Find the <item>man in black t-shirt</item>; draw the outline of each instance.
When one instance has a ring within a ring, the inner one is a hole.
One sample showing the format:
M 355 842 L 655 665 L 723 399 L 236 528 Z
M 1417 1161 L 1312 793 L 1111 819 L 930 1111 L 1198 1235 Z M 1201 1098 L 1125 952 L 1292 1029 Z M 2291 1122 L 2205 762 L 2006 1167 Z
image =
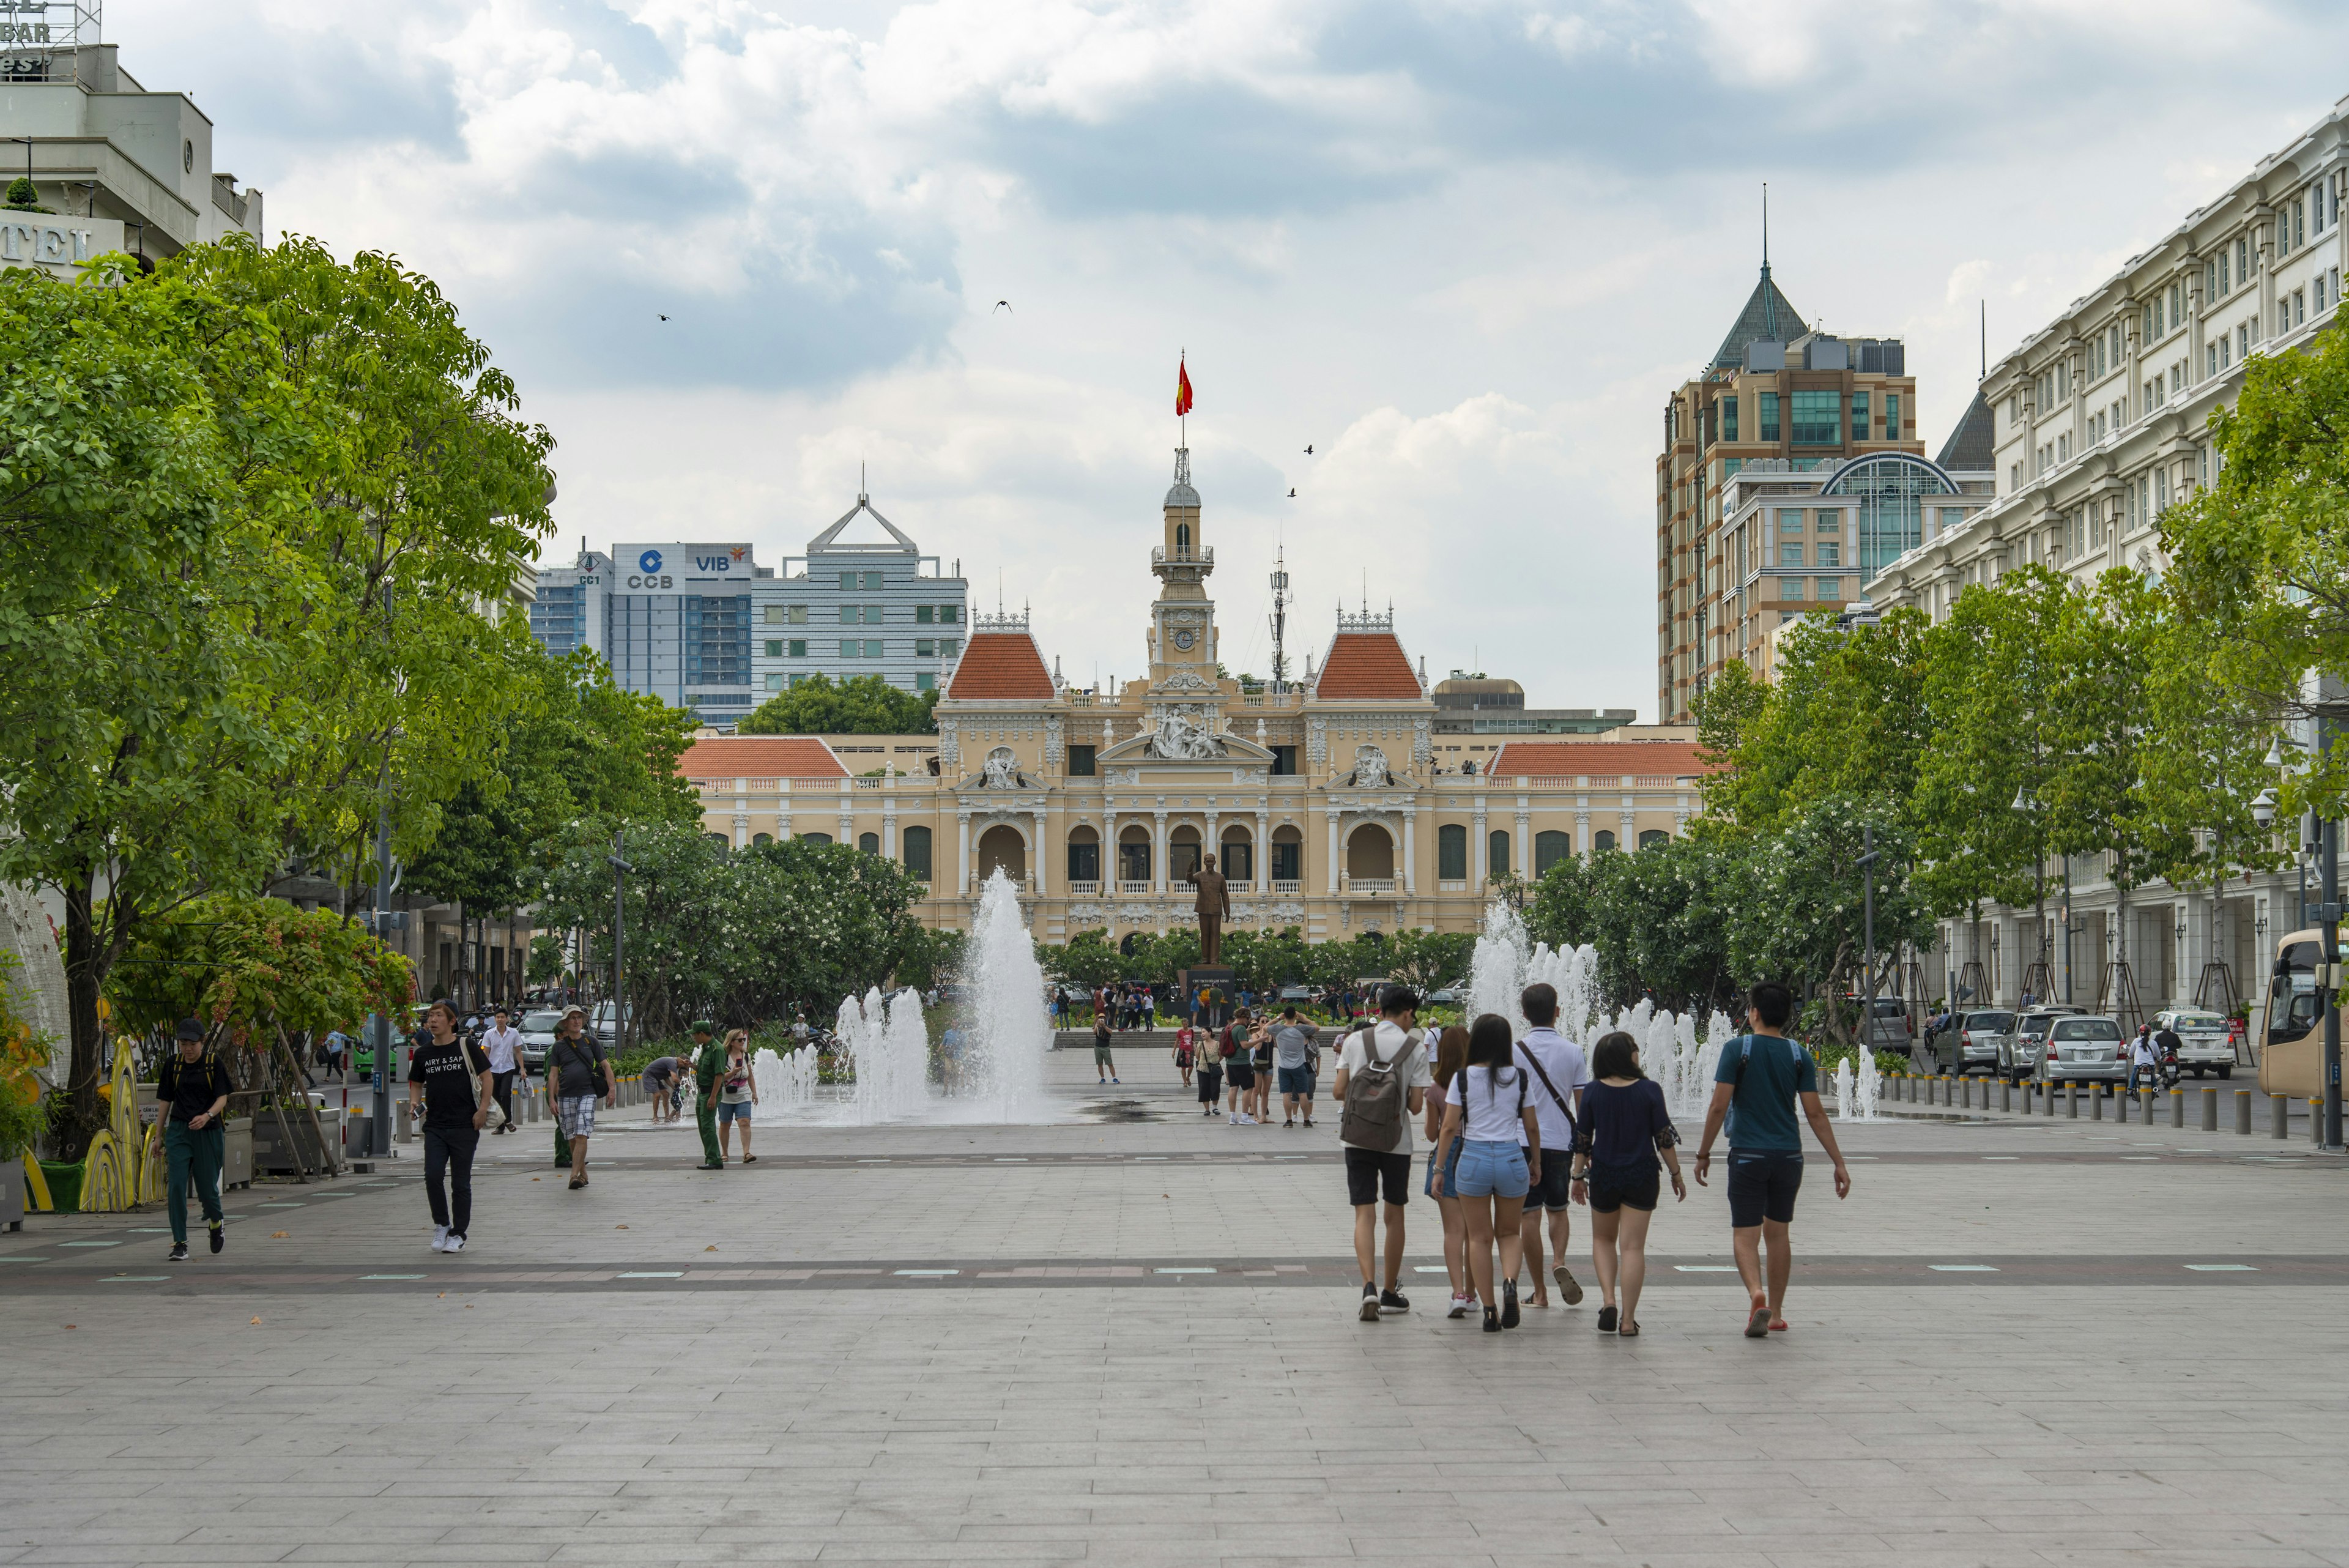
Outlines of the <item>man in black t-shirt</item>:
M 204 1053 L 205 1030 L 201 1022 L 191 1017 L 177 1024 L 174 1054 L 162 1063 L 158 1075 L 158 1104 L 164 1108 L 168 1205 L 173 1242 L 169 1257 L 173 1262 L 187 1259 L 186 1206 L 191 1179 L 209 1229 L 211 1251 L 218 1254 L 224 1247 L 223 1214 L 220 1190 L 225 1145 L 222 1118 L 233 1086 L 225 1066 Z
M 409 1077 L 410 1106 L 422 1107 L 425 1179 L 435 1230 L 434 1251 L 462 1251 L 470 1222 L 471 1169 L 491 1095 L 490 1058 L 477 1046 L 457 1037 L 457 1011 L 447 1001 L 437 1001 L 427 1012 L 428 1040 L 411 1052 Z

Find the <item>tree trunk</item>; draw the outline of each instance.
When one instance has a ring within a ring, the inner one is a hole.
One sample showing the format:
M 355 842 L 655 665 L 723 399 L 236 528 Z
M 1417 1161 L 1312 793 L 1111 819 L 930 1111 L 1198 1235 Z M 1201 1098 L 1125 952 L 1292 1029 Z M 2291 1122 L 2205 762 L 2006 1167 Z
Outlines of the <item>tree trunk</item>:
M 67 1090 L 67 1116 L 57 1129 L 57 1157 L 67 1162 L 81 1160 L 96 1130 L 104 1124 L 96 1091 L 102 1074 L 103 1040 L 98 1014 L 99 995 L 109 964 L 98 941 L 93 874 L 62 889 L 67 915 L 66 970 L 71 1054 Z

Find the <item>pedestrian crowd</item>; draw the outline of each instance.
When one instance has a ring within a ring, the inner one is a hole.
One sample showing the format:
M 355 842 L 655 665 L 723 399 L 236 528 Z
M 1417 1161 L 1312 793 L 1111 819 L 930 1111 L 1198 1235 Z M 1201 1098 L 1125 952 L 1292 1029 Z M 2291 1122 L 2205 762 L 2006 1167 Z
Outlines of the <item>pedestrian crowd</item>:
M 1644 1075 L 1635 1037 L 1619 1030 L 1600 1035 L 1588 1053 L 1557 1030 L 1558 996 L 1548 983 L 1524 989 L 1518 1005 L 1531 1029 L 1519 1042 L 1508 1021 L 1490 1012 L 1439 1032 L 1418 1026 L 1419 997 L 1400 985 L 1383 992 L 1377 1023 L 1342 1037 L 1333 1082 L 1361 1287 L 1358 1316 L 1367 1324 L 1411 1308 L 1401 1286 L 1416 1125 L 1428 1145 L 1422 1193 L 1436 1204 L 1444 1232 L 1451 1319 L 1479 1315 L 1487 1333 L 1517 1328 L 1525 1309 L 1578 1304 L 1586 1296 L 1568 1261 L 1573 1209 L 1589 1209 L 1592 1271 L 1600 1293 L 1598 1332 L 1636 1337 L 1649 1231 L 1667 1171 L 1677 1201 L 1688 1195 L 1679 1157 L 1681 1141 L 1660 1085 Z M 1733 1257 L 1748 1297 L 1744 1334 L 1758 1339 L 1788 1327 L 1782 1310 L 1791 1272 L 1790 1230 L 1805 1166 L 1800 1126 L 1806 1121 L 1832 1164 L 1837 1197 L 1847 1196 L 1851 1178 L 1818 1096 L 1816 1065 L 1806 1049 L 1785 1035 L 1794 1003 L 1786 986 L 1764 981 L 1748 993 L 1748 1031 L 1724 1045 L 1693 1163 L 1695 1180 L 1706 1185 L 1716 1142 L 1726 1130 Z M 1201 1102 L 1212 1100 L 1203 1063 Z

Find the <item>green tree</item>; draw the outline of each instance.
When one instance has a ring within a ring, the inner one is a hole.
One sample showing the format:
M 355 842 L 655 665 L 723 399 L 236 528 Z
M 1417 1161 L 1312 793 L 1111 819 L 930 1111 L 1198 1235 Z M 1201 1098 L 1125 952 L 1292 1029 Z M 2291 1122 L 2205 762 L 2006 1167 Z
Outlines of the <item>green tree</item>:
M 1413 929 L 1401 932 L 1389 946 L 1388 976 L 1423 993 L 1466 981 L 1475 937 L 1471 933 L 1424 931 Z
M 1094 928 L 1071 934 L 1064 945 L 1046 949 L 1045 961 L 1048 973 L 1061 981 L 1095 991 L 1121 978 L 1123 960 L 1115 944 L 1109 940 L 1106 928 Z
M 935 734 L 935 711 L 938 692 L 908 693 L 878 675 L 855 675 L 837 682 L 818 672 L 769 700 L 737 723 L 738 734 Z

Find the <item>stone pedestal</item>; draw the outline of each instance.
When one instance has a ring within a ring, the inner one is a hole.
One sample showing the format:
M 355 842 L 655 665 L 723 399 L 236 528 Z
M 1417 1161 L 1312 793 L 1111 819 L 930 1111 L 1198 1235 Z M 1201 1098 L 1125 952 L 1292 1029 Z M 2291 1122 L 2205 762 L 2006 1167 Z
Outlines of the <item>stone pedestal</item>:
M 1194 1019 L 1206 1027 L 1219 1028 L 1228 1022 L 1237 1004 L 1237 982 L 1234 971 L 1224 966 L 1201 966 L 1183 970 L 1179 976 L 1179 1020 Z

